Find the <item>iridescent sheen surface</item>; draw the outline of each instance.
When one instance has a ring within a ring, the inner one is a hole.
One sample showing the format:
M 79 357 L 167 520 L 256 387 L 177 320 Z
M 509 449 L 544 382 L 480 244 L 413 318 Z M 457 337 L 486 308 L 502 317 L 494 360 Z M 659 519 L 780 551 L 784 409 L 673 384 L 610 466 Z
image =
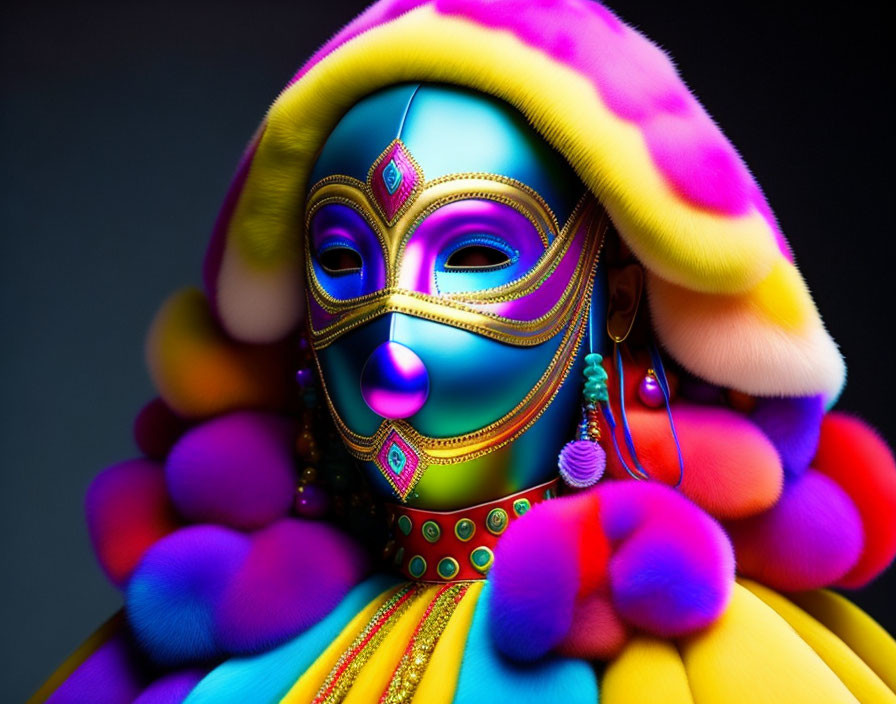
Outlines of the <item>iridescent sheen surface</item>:
M 308 186 L 334 174 L 345 175 L 364 181 L 373 163 L 393 139 L 400 138 L 423 169 L 427 181 L 462 173 L 482 173 L 499 174 L 526 184 L 545 200 L 561 222 L 567 218 L 586 189 L 568 164 L 531 129 L 521 115 L 505 103 L 467 89 L 440 84 L 404 84 L 384 89 L 362 100 L 346 113 L 329 136 L 309 177 Z
M 381 438 L 363 463 L 374 488 L 417 507 L 447 510 L 494 499 L 546 481 L 556 475 L 558 453 L 572 433 L 579 409 L 584 323 L 589 310 L 605 310 L 602 282 L 594 284 L 596 300 L 567 300 L 565 309 L 558 307 L 575 279 L 589 281 L 595 265 L 594 231 L 576 208 L 586 190 L 569 167 L 507 104 L 467 90 L 439 85 L 390 87 L 359 102 L 339 121 L 321 152 L 309 184 L 318 201 L 309 206 L 308 233 L 309 270 L 318 292 L 310 301 L 312 327 L 325 328 L 346 308 L 362 311 L 332 337 L 314 344 L 328 401 L 350 450 L 354 438 Z M 455 461 L 446 453 L 436 460 L 414 444 L 416 436 L 447 447 L 460 437 L 473 444 L 479 433 L 495 442 Z M 482 333 L 451 301 L 478 308 L 487 319 L 511 321 L 521 331 L 518 342 L 510 332 L 500 340 Z M 524 331 L 560 315 L 573 315 L 568 324 L 533 341 Z M 428 188 L 450 189 L 456 178 L 458 196 L 441 196 L 431 207 L 413 206 L 414 199 Z M 511 435 L 491 430 L 528 407 L 530 420 Z M 439 304 L 423 315 L 401 303 L 415 298 Z M 498 185 L 490 192 L 462 186 L 482 176 Z M 314 188 L 323 179 L 347 190 L 328 192 Z
M 658 408 L 664 404 L 664 398 L 662 390 L 658 381 L 653 373 L 648 373 L 640 380 L 637 390 L 639 400 L 645 405 L 651 408 Z
M 470 432 L 487 425 L 508 412 L 521 401 L 541 376 L 556 350 L 556 343 L 549 342 L 532 347 L 515 347 L 497 342 L 468 331 L 399 313 L 391 313 L 345 335 L 317 353 L 328 392 L 343 419 L 356 433 L 372 435 L 385 417 L 373 411 L 362 396 L 362 374 L 369 357 L 385 342 L 391 341 L 413 350 L 426 368 L 429 381 L 429 395 L 426 403 L 407 420 L 424 435 L 445 438 Z
M 534 225 L 520 212 L 505 204 L 482 199 L 469 199 L 447 204 L 426 217 L 413 231 L 404 244 L 396 283 L 400 288 L 433 295 L 481 290 L 505 284 L 527 273 L 545 252 L 546 246 Z M 329 295 L 345 300 L 373 292 L 386 286 L 384 254 L 379 237 L 356 211 L 340 203 L 330 203 L 320 208 L 311 220 L 309 232 L 315 274 Z M 496 267 L 459 267 L 450 265 L 451 258 L 464 248 L 476 245 L 494 247 L 507 261 Z M 329 272 L 320 263 L 321 255 L 333 247 L 345 247 L 356 253 L 361 263 L 359 270 L 336 274 Z
M 394 419 L 406 418 L 415 414 L 425 403 L 429 390 L 429 378 L 427 370 L 422 360 L 412 349 L 400 343 L 389 340 L 380 344 L 369 357 L 361 373 L 361 394 L 370 409 L 383 418 Z
M 346 205 L 334 203 L 323 208 L 312 219 L 308 234 L 312 251 L 317 255 L 310 259 L 316 275 L 329 294 L 336 298 L 344 299 L 358 297 L 385 287 L 385 265 L 380 244 L 369 225 L 359 213 Z M 349 249 L 360 257 L 361 265 L 358 271 L 336 273 L 329 270 L 320 263 L 326 251 L 336 248 Z

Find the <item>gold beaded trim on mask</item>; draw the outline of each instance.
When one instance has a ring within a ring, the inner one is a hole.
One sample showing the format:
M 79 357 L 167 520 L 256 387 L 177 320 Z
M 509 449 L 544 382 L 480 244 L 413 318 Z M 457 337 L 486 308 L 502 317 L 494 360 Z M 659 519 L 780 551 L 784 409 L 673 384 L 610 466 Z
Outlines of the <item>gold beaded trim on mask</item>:
M 566 296 L 569 309 L 564 315 L 563 338 L 541 378 L 518 404 L 500 419 L 480 429 L 454 437 L 431 437 L 420 434 L 410 423 L 403 420 L 385 420 L 373 436 L 365 436 L 353 432 L 340 416 L 329 394 L 319 361 L 315 356 L 326 402 L 339 432 L 349 452 L 361 461 L 371 461 L 393 429 L 409 443 L 419 455 L 418 478 L 428 465 L 453 463 L 470 460 L 498 449 L 513 441 L 534 424 L 552 402 L 573 364 L 576 352 L 587 329 L 587 311 L 590 306 L 594 279 L 607 222 L 605 210 L 594 213 L 592 208 L 586 208 L 582 216 L 591 218 L 590 228 L 580 262 L 582 267 L 573 278 L 575 284 Z M 445 321 L 459 327 L 456 322 Z
M 311 220 L 318 210 L 328 203 L 339 202 L 357 211 L 376 231 L 384 236 L 384 256 L 393 276 L 401 244 L 416 225 L 437 207 L 460 200 L 478 198 L 506 204 L 528 219 L 536 229 L 545 247 L 560 233 L 561 228 L 550 208 L 536 192 L 521 182 L 495 174 L 479 173 L 467 173 L 442 177 L 426 183 L 409 197 L 403 210 L 391 223 L 385 219 L 378 207 L 371 205 L 376 202 L 369 185 L 349 176 L 333 175 L 322 179 L 311 189 L 306 206 L 305 231 L 309 230 Z
M 606 214 L 592 198 L 579 204 L 560 233 L 550 244 L 533 268 L 518 279 L 502 286 L 476 292 L 445 294 L 437 296 L 391 287 L 364 296 L 343 300 L 334 299 L 321 287 L 310 262 L 310 249 L 306 239 L 307 276 L 311 295 L 319 306 L 329 313 L 340 316 L 336 321 L 320 329 L 311 328 L 311 340 L 315 349 L 322 349 L 347 332 L 389 312 L 398 312 L 467 330 L 507 344 L 530 346 L 539 344 L 551 338 L 568 325 L 576 301 L 582 294 L 586 270 L 593 262 L 592 256 L 598 250 L 607 226 Z M 563 259 L 579 231 L 583 227 L 588 229 L 585 240 L 598 240 L 596 249 L 593 241 L 586 242 L 577 260 L 574 272 L 554 306 L 544 314 L 532 320 L 515 320 L 476 307 L 513 300 L 530 294 L 544 283 Z M 386 239 L 379 230 L 375 230 L 382 241 Z
M 488 173 L 469 173 L 442 177 L 416 187 L 393 219 L 387 222 L 372 191 L 369 177 L 366 183 L 345 175 L 327 176 L 311 188 L 306 209 L 306 233 L 310 228 L 311 220 L 320 208 L 328 204 L 337 203 L 350 207 L 363 217 L 379 240 L 386 265 L 386 286 L 377 292 L 347 299 L 335 299 L 320 284 L 313 266 L 309 237 L 304 238 L 307 282 L 311 296 L 323 310 L 340 318 L 320 330 L 312 328 L 312 342 L 318 350 L 350 330 L 388 312 L 400 312 L 463 328 L 509 344 L 536 345 L 553 336 L 566 321 L 568 294 L 561 296 L 556 307 L 534 322 L 513 320 L 475 308 L 486 304 L 504 302 L 527 295 L 540 286 L 567 253 L 583 212 L 584 197 L 562 229 L 547 203 L 533 190 L 517 180 Z M 491 289 L 452 293 L 435 296 L 398 288 L 399 274 L 404 247 L 418 225 L 435 210 L 449 203 L 468 199 L 483 199 L 503 203 L 515 209 L 532 223 L 546 248 L 536 265 L 518 279 Z M 581 277 L 581 261 L 569 285 Z M 393 148 L 391 144 L 377 159 L 376 164 Z

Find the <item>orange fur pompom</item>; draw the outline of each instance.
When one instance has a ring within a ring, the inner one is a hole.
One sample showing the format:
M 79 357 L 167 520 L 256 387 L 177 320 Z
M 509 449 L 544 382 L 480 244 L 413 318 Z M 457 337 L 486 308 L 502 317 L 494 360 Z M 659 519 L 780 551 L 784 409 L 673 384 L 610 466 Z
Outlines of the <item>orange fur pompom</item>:
M 176 293 L 165 302 L 153 321 L 147 340 L 146 355 L 150 373 L 157 390 L 166 403 L 179 414 L 188 418 L 204 418 L 235 409 L 256 408 L 279 410 L 286 404 L 287 390 L 291 388 L 286 344 L 264 345 L 251 345 L 234 341 L 225 334 L 215 319 L 204 296 L 199 290 L 190 288 Z

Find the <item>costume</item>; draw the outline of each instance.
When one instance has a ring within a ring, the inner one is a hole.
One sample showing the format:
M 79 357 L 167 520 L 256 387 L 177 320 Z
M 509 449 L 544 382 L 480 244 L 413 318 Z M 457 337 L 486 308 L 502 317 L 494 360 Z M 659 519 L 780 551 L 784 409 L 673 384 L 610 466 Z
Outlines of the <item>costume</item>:
M 856 607 L 823 587 L 864 585 L 896 555 L 896 467 L 887 445 L 861 421 L 831 411 L 846 371 L 768 206 L 742 161 L 657 48 L 596 2 L 437 1 L 376 3 L 323 47 L 282 91 L 246 152 L 216 223 L 205 263 L 205 291 L 181 291 L 164 304 L 150 330 L 146 354 L 159 397 L 142 411 L 134 427 L 144 458 L 115 465 L 97 477 L 87 498 L 88 522 L 100 563 L 125 594 L 125 614 L 102 630 L 37 697 L 52 702 L 486 702 L 821 702 L 896 702 L 896 643 Z

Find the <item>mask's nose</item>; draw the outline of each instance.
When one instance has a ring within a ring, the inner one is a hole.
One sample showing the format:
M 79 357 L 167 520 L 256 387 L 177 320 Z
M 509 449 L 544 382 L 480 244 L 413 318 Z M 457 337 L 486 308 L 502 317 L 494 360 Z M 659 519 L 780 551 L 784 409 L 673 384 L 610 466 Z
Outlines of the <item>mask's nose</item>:
M 406 418 L 417 412 L 425 403 L 429 390 L 428 372 L 423 362 L 415 352 L 402 344 L 390 340 L 379 345 L 370 356 L 362 369 L 361 378 L 361 393 L 368 406 L 377 414 L 388 419 L 397 419 Z

